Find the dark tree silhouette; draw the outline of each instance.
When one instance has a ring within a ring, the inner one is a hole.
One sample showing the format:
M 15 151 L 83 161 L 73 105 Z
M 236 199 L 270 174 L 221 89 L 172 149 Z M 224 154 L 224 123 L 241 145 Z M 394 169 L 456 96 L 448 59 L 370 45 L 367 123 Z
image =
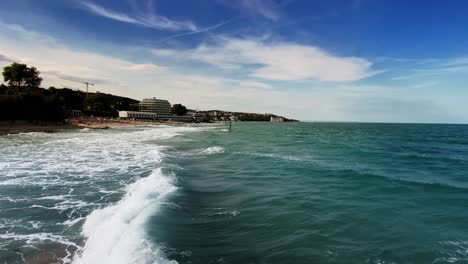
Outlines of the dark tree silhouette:
M 39 77 L 40 72 L 34 67 L 29 67 L 28 68 L 26 64 L 14 63 L 9 66 L 3 67 L 3 73 L 4 81 L 7 82 L 10 86 L 19 87 L 19 88 L 24 87 L 39 87 L 42 81 L 42 77 Z
M 186 107 L 184 105 L 180 104 L 175 104 L 172 106 L 172 110 L 173 114 L 180 116 L 185 115 L 188 111 Z

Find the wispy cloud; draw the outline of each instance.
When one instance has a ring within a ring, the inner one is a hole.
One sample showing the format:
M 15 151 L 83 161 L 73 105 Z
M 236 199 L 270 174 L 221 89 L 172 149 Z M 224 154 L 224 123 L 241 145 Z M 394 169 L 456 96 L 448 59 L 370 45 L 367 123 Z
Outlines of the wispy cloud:
M 239 0 L 235 1 L 229 0 L 218 0 L 218 2 L 228 7 L 239 10 L 244 14 L 252 16 L 260 16 L 269 20 L 278 21 L 281 17 L 281 6 L 274 0 Z
M 307 80 L 332 81 L 353 81 L 369 77 L 378 73 L 378 72 L 371 69 L 372 63 L 366 59 L 355 57 L 342 57 L 333 55 L 317 47 L 288 42 L 277 42 L 251 38 L 246 39 L 234 38 L 218 37 L 214 43 L 208 44 L 202 44 L 194 49 L 183 50 L 171 49 L 152 49 L 153 55 L 180 60 L 183 59 L 201 62 L 208 64 L 227 70 L 250 70 L 249 76 L 270 80 Z
M 152 10 L 148 10 L 148 12 L 142 14 L 134 15 L 126 14 L 108 9 L 104 7 L 98 5 L 91 2 L 82 2 L 83 6 L 89 11 L 96 15 L 122 22 L 143 26 L 156 29 L 177 31 L 180 30 L 198 31 L 199 29 L 193 22 L 189 21 L 180 21 L 172 20 L 164 16 L 156 15 L 152 13 Z
M 249 12 L 255 14 L 259 14 L 268 19 L 275 21 L 279 20 L 280 16 L 279 6 L 274 1 L 270 0 L 242 0 L 238 2 L 240 2 L 241 6 Z
M 458 56 L 460 57 L 438 58 L 416 59 L 384 57 L 376 57 L 375 59 L 378 61 L 391 62 L 393 66 L 397 71 L 398 74 L 390 78 L 390 80 L 397 81 L 402 81 L 432 78 L 449 78 L 443 75 L 450 75 L 450 78 L 458 76 L 468 73 L 468 56 Z
M 161 40 L 157 43 L 164 43 L 170 40 L 178 38 L 185 36 L 197 34 L 214 30 L 223 26 L 231 22 L 233 20 L 229 20 L 225 22 L 224 22 L 208 27 L 204 28 L 194 31 L 176 34 L 172 35 Z

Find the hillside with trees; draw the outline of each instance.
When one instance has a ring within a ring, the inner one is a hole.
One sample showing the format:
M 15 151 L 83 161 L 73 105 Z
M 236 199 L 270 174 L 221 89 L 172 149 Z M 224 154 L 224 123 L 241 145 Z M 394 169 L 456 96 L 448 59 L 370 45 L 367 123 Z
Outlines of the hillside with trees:
M 3 79 L 8 85 L 0 84 L 0 120 L 7 120 L 11 121 L 20 120 L 26 120 L 32 122 L 60 122 L 64 121 L 68 110 L 78 110 L 87 115 L 110 117 L 114 117 L 118 115 L 117 110 L 136 110 L 138 101 L 133 99 L 98 92 L 86 94 L 85 92 L 64 88 L 59 89 L 52 87 L 45 89 L 40 87 L 42 80 L 40 73 L 35 67 L 29 67 L 24 64 L 15 63 L 3 68 Z

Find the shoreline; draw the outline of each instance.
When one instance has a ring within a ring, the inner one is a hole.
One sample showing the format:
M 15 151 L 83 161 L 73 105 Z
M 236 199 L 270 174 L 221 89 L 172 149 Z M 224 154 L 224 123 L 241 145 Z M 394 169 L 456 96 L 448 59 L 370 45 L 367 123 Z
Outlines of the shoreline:
M 13 123 L 5 122 L 0 122 L 0 135 L 17 134 L 24 133 L 39 132 L 52 133 L 70 129 L 81 129 L 85 128 L 94 129 L 110 129 L 114 127 L 120 127 L 144 125 L 161 125 L 186 124 L 181 122 L 169 121 L 150 121 L 128 120 L 105 118 L 84 118 L 82 119 L 71 119 L 62 124 L 54 123 L 53 122 L 36 124 L 25 121 L 18 121 Z

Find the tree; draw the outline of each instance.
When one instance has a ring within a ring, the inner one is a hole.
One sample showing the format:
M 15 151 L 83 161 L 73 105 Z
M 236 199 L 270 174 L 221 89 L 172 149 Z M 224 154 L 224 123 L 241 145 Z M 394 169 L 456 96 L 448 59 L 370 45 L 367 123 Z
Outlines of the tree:
M 188 111 L 186 107 L 184 105 L 180 104 L 174 104 L 172 107 L 172 112 L 176 115 L 180 116 L 185 115 Z
M 39 77 L 40 72 L 34 67 L 29 67 L 28 68 L 26 64 L 14 63 L 9 66 L 3 67 L 3 73 L 4 81 L 7 82 L 10 86 L 21 87 L 39 87 L 42 81 L 42 77 Z

